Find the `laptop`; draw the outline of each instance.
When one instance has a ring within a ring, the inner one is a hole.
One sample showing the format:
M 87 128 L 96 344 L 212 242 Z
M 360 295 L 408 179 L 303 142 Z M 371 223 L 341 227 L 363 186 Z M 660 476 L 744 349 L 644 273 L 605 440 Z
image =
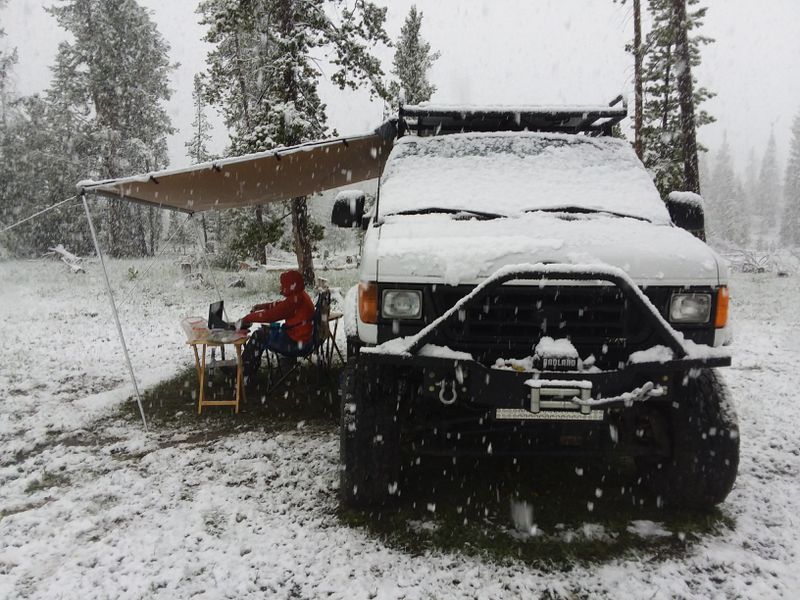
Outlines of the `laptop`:
M 235 330 L 235 325 L 228 323 L 224 320 L 224 301 L 220 301 L 209 304 L 208 328 L 211 330 L 217 329 L 230 330 Z

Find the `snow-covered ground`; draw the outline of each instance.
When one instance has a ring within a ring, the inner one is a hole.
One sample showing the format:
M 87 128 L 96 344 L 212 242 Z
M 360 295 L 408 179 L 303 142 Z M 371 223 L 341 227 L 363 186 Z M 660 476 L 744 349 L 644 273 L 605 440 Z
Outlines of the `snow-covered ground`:
M 687 535 L 674 522 L 633 516 L 617 530 L 599 523 L 588 505 L 578 527 L 537 527 L 538 503 L 559 503 L 559 498 L 535 498 L 531 510 L 515 505 L 502 522 L 485 521 L 521 538 L 513 524 L 525 523 L 521 544 L 574 543 L 600 544 L 626 534 L 642 541 L 601 559 L 576 559 L 570 568 L 467 549 L 430 545 L 409 549 L 341 516 L 337 509 L 337 432 L 334 425 L 312 422 L 288 428 L 267 422 L 245 431 L 214 430 L 224 419 L 188 419 L 190 426 L 157 427 L 148 436 L 120 405 L 131 393 L 97 265 L 89 263 L 86 274 L 71 274 L 61 263 L 0 262 L 0 575 L 0 598 L 509 598 L 523 597 L 690 598 L 793 598 L 800 588 L 800 451 L 797 410 L 800 365 L 800 278 L 734 274 L 735 366 L 724 371 L 740 414 L 742 453 L 738 482 L 712 528 Z M 145 262 L 112 261 L 112 282 L 122 299 L 128 286 L 138 283 L 138 291 L 121 309 L 134 365 L 144 388 L 174 376 L 191 364 L 178 323 L 182 316 L 203 314 L 216 292 L 187 286 L 173 261 L 161 261 L 147 276 L 127 281 L 128 266 L 144 271 Z M 242 312 L 270 290 L 275 275 L 249 274 L 247 289 L 222 289 L 230 312 Z M 446 526 L 429 498 L 428 516 L 407 524 L 422 537 Z

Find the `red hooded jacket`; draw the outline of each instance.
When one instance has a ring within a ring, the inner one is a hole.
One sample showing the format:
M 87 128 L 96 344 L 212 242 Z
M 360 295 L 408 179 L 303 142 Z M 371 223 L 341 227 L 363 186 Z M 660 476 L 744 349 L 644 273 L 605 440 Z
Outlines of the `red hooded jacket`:
M 306 343 L 312 338 L 315 307 L 310 297 L 306 292 L 302 276 L 298 271 L 292 270 L 280 274 L 281 293 L 286 299 L 274 302 L 256 305 L 253 311 L 242 319 L 243 326 L 247 326 L 253 323 L 266 323 L 284 320 L 287 334 L 292 340 L 302 343 Z

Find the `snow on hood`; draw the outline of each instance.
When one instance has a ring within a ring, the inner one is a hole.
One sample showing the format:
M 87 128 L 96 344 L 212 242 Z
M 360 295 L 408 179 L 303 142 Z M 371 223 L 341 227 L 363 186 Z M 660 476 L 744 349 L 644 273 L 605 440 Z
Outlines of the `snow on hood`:
M 389 216 L 380 228 L 380 238 L 377 244 L 378 272 L 382 281 L 439 281 L 452 285 L 477 283 L 504 265 L 526 262 L 609 265 L 621 268 L 640 285 L 671 285 L 676 282 L 714 285 L 720 282 L 716 254 L 702 242 L 684 230 L 670 225 L 656 225 L 642 220 L 598 214 L 584 215 L 536 212 L 513 217 L 487 220 L 463 219 L 441 214 Z
M 403 137 L 397 141 L 389 157 L 381 184 L 379 207 L 381 216 L 433 208 L 499 213 L 505 215 L 518 215 L 530 210 L 565 207 L 601 210 L 637 217 L 664 224 L 670 223 L 669 215 L 650 177 L 627 141 L 614 138 L 600 138 L 563 134 L 501 132 L 497 133 L 470 133 L 433 137 Z

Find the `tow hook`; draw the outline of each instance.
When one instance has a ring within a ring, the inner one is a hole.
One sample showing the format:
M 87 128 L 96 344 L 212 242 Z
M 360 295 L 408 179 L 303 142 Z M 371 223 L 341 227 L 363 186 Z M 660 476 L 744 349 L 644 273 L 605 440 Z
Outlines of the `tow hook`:
M 450 383 L 451 393 L 449 397 L 446 395 L 448 383 L 447 379 L 442 379 L 438 385 L 440 389 L 438 397 L 440 401 L 443 405 L 451 405 L 455 403 L 457 399 L 456 381 L 451 379 Z

